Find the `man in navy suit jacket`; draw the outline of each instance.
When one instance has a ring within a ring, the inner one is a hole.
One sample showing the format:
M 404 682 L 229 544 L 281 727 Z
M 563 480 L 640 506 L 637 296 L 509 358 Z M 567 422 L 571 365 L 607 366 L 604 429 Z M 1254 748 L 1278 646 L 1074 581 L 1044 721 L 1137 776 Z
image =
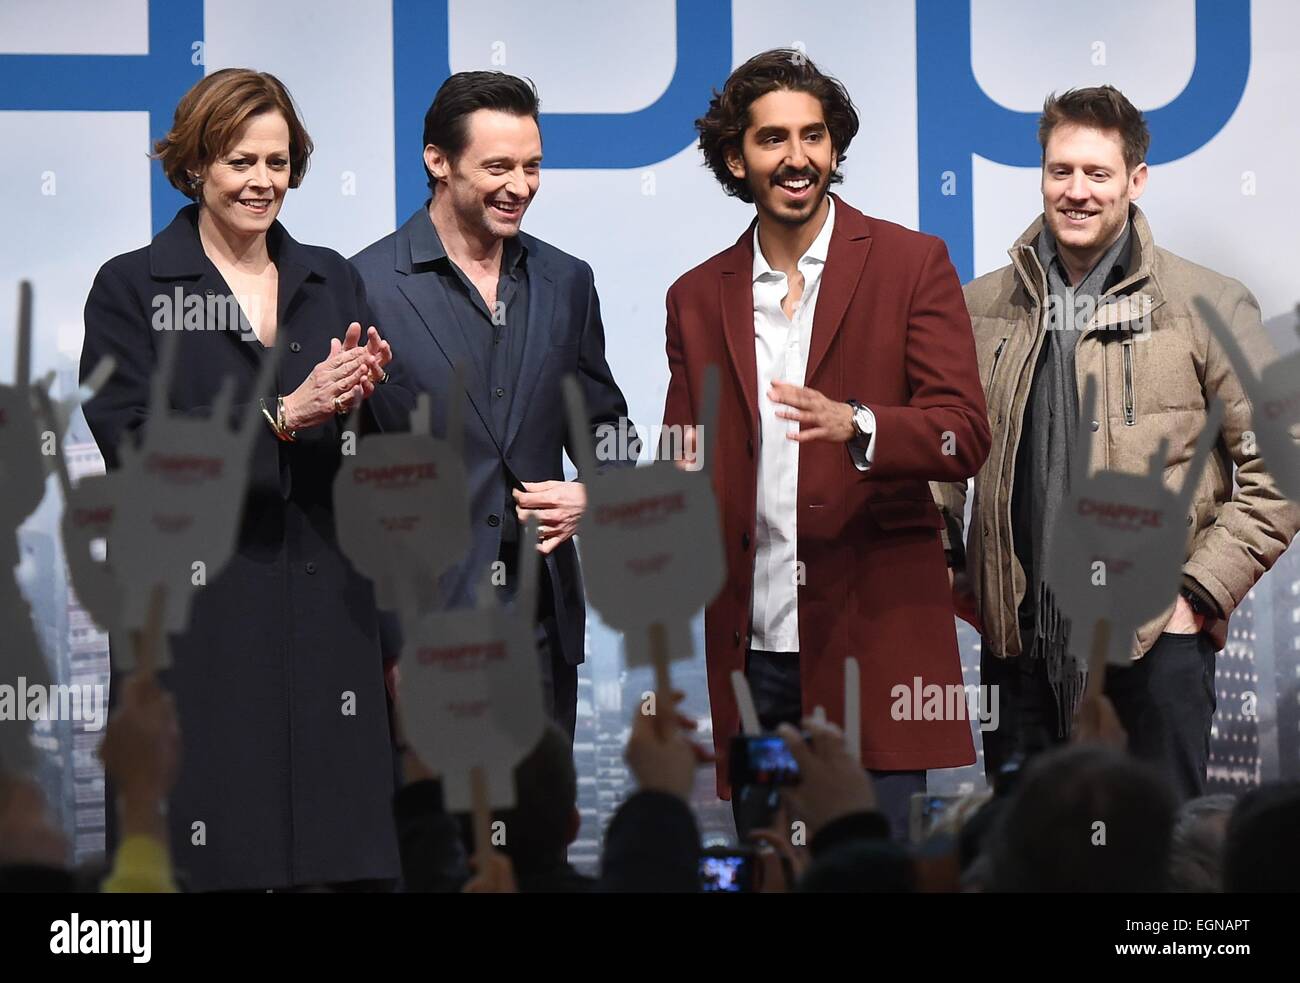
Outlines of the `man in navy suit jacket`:
M 439 90 L 424 120 L 424 161 L 432 196 L 400 229 L 363 250 L 352 261 L 363 278 L 376 323 L 403 357 L 392 373 L 408 390 L 433 394 L 432 433 L 445 432 L 448 399 L 458 373 L 465 387 L 463 450 L 468 475 L 472 547 L 466 560 L 447 574 L 439 585 L 440 605 L 469 606 L 492 572 L 504 573 L 506 594 L 512 594 L 520 537 L 530 514 L 538 515 L 546 575 L 540 578 L 537 618 L 539 654 L 548 710 L 572 738 L 576 715 L 577 668 L 584 658 L 585 601 L 577 553 L 572 539 L 587 500 L 581 483 L 565 481 L 561 453 L 579 439 L 596 441 L 602 427 L 629 427 L 626 403 L 606 361 L 599 305 L 590 265 L 518 230 L 524 213 L 538 190 L 541 153 L 537 94 L 529 82 L 498 72 L 465 72 L 451 76 Z M 580 381 L 590 414 L 590 433 L 569 434 L 560 383 L 570 373 Z

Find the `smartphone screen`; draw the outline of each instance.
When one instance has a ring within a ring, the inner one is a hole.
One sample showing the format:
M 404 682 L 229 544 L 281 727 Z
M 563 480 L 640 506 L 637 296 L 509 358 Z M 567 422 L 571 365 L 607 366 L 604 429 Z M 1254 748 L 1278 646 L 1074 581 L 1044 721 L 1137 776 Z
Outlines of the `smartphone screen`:
M 741 736 L 733 741 L 732 769 L 734 782 L 746 785 L 791 785 L 798 784 L 800 777 L 798 765 L 785 742 L 779 736 L 771 735 Z
M 739 853 L 704 855 L 700 863 L 700 873 L 701 889 L 704 893 L 743 893 L 750 890 L 752 867 L 752 856 Z

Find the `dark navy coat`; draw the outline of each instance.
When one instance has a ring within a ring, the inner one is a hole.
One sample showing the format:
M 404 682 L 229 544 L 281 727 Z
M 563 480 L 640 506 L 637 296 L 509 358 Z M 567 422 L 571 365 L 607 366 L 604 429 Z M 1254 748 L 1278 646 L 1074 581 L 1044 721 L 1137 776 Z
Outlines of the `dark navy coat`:
M 337 548 L 331 486 L 341 459 L 339 422 L 334 420 L 300 433 L 296 444 L 280 443 L 267 425 L 258 427 L 237 550 L 228 567 L 197 592 L 189 632 L 172 638 L 173 667 L 159 677 L 177 700 L 183 747 L 180 776 L 170 806 L 173 858 L 188 887 L 197 890 L 274 888 L 305 884 L 395 878 L 399 869 L 391 807 L 393 760 L 376 609 L 370 582 L 358 574 Z M 190 205 L 146 247 L 117 257 L 100 269 L 86 303 L 82 378 L 108 353 L 117 360 L 114 376 L 84 407 L 86 418 L 110 470 L 118 465 L 118 449 L 145 422 L 161 333 L 154 328 L 154 297 L 229 295 L 229 287 L 202 250 L 197 229 L 198 206 Z M 371 325 L 364 288 L 353 268 L 332 250 L 299 244 L 276 222 L 268 233 L 268 247 L 279 271 L 278 344 L 283 350 L 273 397 L 295 390 L 353 320 Z M 169 402 L 173 413 L 205 416 L 225 376 L 236 379 L 235 415 L 249 399 L 266 348 L 229 330 L 182 331 Z M 385 385 L 368 402 L 364 421 L 369 427 L 405 426 L 413 400 L 399 385 Z M 355 714 L 344 714 L 344 693 L 355 694 Z

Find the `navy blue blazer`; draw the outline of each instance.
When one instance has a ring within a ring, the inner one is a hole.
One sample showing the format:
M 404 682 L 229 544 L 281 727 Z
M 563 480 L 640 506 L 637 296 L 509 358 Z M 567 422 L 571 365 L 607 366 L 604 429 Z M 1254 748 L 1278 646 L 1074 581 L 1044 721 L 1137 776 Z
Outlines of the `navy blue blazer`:
M 406 391 L 432 394 L 432 433 L 445 434 L 447 407 L 444 397 L 457 369 L 466 383 L 463 446 L 468 477 L 472 547 L 464 562 L 448 572 L 440 583 L 441 602 L 449 606 L 471 605 L 500 550 L 504 486 L 522 487 L 522 481 L 564 480 L 562 452 L 569 449 L 572 460 L 575 435 L 569 433 L 561 386 L 565 375 L 575 374 L 585 394 L 591 429 L 580 437 L 595 443 L 599 426 L 626 423 L 627 405 L 606 361 L 604 331 L 591 266 L 531 236 L 520 233 L 529 273 L 529 299 L 525 344 L 504 441 L 496 440 L 469 343 L 447 300 L 437 273 L 419 268 L 430 260 L 411 239 L 418 224 L 432 222 L 423 206 L 401 228 L 363 250 L 350 260 L 362 277 L 374 322 L 395 353 L 390 374 Z M 545 557 L 564 659 L 574 666 L 584 659 L 585 601 L 577 550 L 571 539 Z

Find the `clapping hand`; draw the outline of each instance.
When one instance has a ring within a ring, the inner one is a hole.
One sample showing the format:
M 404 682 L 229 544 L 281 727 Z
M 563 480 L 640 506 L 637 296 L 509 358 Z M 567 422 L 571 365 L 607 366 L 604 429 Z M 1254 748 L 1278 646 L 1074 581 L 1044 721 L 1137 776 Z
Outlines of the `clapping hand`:
M 328 356 L 316 365 L 303 383 L 292 393 L 284 397 L 285 425 L 290 431 L 302 430 L 322 424 L 335 416 L 350 411 L 354 405 L 370 396 L 376 383 L 383 378 L 384 368 L 393 357 L 387 343 L 380 340 L 377 331 L 372 325 L 366 346 L 359 346 L 361 328 L 359 322 L 351 322 L 343 339 L 332 338 Z

